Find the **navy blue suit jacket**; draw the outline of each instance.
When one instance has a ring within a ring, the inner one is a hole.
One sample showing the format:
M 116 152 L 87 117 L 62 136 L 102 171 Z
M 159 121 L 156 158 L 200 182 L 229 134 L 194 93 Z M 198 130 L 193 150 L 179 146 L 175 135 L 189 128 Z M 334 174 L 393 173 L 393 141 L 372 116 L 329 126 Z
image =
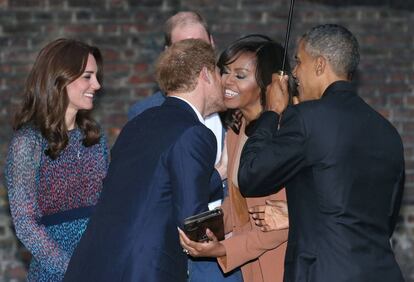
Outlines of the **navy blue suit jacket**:
M 111 161 L 98 206 L 70 262 L 64 281 L 109 281 L 113 282 L 120 281 L 186 281 L 187 258 L 179 244 L 177 226 L 182 227 L 184 218 L 206 210 L 211 196 L 218 191 L 212 191 L 212 187 L 221 188 L 221 181 L 214 169 L 216 145 L 215 138 L 212 132 L 200 123 L 195 113 L 187 103 L 176 98 L 168 98 L 162 106 L 149 109 L 126 124 L 119 136 L 112 150 Z M 217 180 L 217 185 L 211 185 L 212 177 Z
M 400 206 L 404 182 L 404 163 L 402 142 L 398 133 L 392 125 L 363 101 L 357 94 L 349 82 L 339 81 L 330 85 L 321 99 L 302 103 L 287 109 L 282 116 L 280 130 L 276 130 L 279 117 L 275 112 L 264 112 L 258 121 L 256 130 L 246 143 L 242 153 L 238 176 L 240 189 L 244 196 L 263 196 L 276 192 L 276 187 L 286 186 L 290 225 L 285 264 L 285 281 L 328 282 L 336 282 L 403 281 L 400 270 L 394 258 L 389 239 L 394 229 Z

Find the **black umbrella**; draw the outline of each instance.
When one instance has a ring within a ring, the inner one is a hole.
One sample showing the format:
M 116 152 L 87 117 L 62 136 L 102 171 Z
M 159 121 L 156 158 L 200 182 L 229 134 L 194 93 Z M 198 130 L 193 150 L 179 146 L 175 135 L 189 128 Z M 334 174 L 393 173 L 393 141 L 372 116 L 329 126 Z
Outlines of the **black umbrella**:
M 289 43 L 290 33 L 292 23 L 293 11 L 295 1 L 293 0 L 291 0 L 289 12 L 288 16 L 288 20 L 285 38 L 284 47 L 284 52 L 282 64 L 282 68 L 279 72 L 280 75 L 284 75 L 285 73 L 285 65 L 287 54 L 288 47 Z

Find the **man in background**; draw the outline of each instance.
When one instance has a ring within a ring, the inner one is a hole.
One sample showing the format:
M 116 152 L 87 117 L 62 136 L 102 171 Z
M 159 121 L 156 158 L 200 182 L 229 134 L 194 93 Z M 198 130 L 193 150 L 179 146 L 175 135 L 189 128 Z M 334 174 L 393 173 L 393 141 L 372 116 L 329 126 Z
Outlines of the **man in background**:
M 165 24 L 164 28 L 165 48 L 168 48 L 172 44 L 181 40 L 189 38 L 200 39 L 210 44 L 214 49 L 214 41 L 206 21 L 199 13 L 191 11 L 182 11 L 184 12 L 179 12 L 168 19 Z M 159 90 L 152 95 L 144 99 L 139 101 L 132 105 L 128 112 L 128 120 L 130 120 L 144 111 L 152 107 L 159 106 L 166 100 L 166 93 Z M 205 123 L 208 128 L 213 131 L 214 135 L 216 136 L 217 144 L 216 163 L 218 163 L 222 151 L 223 137 L 223 127 L 220 118 L 216 112 L 205 118 Z M 217 203 L 217 206 L 221 203 Z

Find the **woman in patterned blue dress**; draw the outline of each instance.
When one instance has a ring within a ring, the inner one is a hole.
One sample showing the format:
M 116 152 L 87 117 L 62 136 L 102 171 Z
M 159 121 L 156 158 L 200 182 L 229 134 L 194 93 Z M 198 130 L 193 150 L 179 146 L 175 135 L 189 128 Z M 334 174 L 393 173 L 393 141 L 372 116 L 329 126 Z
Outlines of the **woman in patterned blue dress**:
M 14 126 L 15 132 L 9 148 L 5 173 L 7 184 L 11 213 L 17 236 L 32 255 L 28 277 L 28 281 L 61 281 L 63 277 L 72 253 L 87 226 L 88 219 L 92 212 L 100 194 L 108 163 L 107 145 L 98 125 L 90 116 L 94 97 L 99 89 L 102 77 L 102 56 L 97 48 L 75 40 L 58 39 L 45 46 L 40 52 L 26 81 L 23 104 L 16 116 Z

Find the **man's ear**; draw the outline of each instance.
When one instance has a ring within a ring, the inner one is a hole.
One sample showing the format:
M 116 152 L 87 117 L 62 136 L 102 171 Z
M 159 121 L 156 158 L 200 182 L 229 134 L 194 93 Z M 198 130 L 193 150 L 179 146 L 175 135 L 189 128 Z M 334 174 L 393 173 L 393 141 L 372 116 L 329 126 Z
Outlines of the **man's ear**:
M 207 68 L 208 67 L 203 67 L 200 73 L 201 78 L 208 83 L 211 83 L 212 80 L 211 73 Z
M 315 61 L 315 72 L 317 76 L 319 76 L 323 74 L 326 70 L 326 65 L 327 63 L 326 58 L 325 58 L 322 56 L 318 56 Z

